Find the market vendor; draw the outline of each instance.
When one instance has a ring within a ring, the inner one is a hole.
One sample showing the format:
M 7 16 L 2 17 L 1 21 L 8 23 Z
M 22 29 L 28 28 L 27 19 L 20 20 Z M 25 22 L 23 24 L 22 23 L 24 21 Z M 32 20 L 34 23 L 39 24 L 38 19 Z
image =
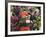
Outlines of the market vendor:
M 11 18 L 11 31 L 12 31 L 16 30 L 15 26 L 16 28 L 16 22 L 18 22 L 19 18 L 18 20 L 18 16 L 17 18 L 14 12 L 13 11 Z
M 18 18 L 18 16 L 20 11 L 20 7 L 18 6 L 14 6 L 14 4 L 11 8 L 11 12 L 13 13 L 13 11 Z
M 12 13 L 11 19 L 11 23 L 15 24 L 18 20 L 18 17 L 16 17 L 15 13 Z

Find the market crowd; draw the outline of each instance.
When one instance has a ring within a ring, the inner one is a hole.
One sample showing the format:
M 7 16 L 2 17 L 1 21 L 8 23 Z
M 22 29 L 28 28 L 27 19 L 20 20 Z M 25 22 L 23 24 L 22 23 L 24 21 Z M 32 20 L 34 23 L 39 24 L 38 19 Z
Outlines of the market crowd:
M 17 6 L 13 5 L 10 7 L 11 11 L 11 18 L 10 16 L 11 20 L 11 31 L 24 31 L 35 30 L 39 30 L 41 25 L 41 11 L 40 7 L 30 6 Z

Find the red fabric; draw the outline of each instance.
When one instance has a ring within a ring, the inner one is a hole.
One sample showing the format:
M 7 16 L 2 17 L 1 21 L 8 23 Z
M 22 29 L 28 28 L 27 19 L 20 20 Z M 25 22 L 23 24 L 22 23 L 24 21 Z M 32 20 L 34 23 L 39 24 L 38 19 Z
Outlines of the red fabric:
M 16 30 L 17 29 L 20 27 L 16 26 Z
M 29 30 L 29 29 L 28 25 L 27 27 L 22 27 L 21 26 L 20 31 L 25 31 Z
M 18 14 L 22 17 L 24 17 L 28 16 L 28 12 L 24 11 L 22 12 L 21 12 Z
M 11 16 L 11 23 L 14 24 L 18 21 L 18 17 L 15 16 Z

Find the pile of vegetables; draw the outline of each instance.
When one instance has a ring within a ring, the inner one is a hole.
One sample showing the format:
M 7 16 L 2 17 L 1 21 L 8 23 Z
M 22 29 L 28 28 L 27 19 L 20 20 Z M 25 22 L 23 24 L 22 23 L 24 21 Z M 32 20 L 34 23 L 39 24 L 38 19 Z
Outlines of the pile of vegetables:
M 39 30 L 41 26 L 41 16 L 36 16 L 36 20 L 33 20 L 33 30 Z

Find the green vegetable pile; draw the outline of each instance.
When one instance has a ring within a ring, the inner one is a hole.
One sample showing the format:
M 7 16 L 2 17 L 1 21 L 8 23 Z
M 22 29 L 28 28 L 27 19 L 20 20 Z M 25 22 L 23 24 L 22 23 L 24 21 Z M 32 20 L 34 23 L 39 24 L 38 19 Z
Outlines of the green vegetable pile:
M 39 30 L 41 25 L 41 16 L 36 16 L 36 20 L 33 20 L 33 30 Z

